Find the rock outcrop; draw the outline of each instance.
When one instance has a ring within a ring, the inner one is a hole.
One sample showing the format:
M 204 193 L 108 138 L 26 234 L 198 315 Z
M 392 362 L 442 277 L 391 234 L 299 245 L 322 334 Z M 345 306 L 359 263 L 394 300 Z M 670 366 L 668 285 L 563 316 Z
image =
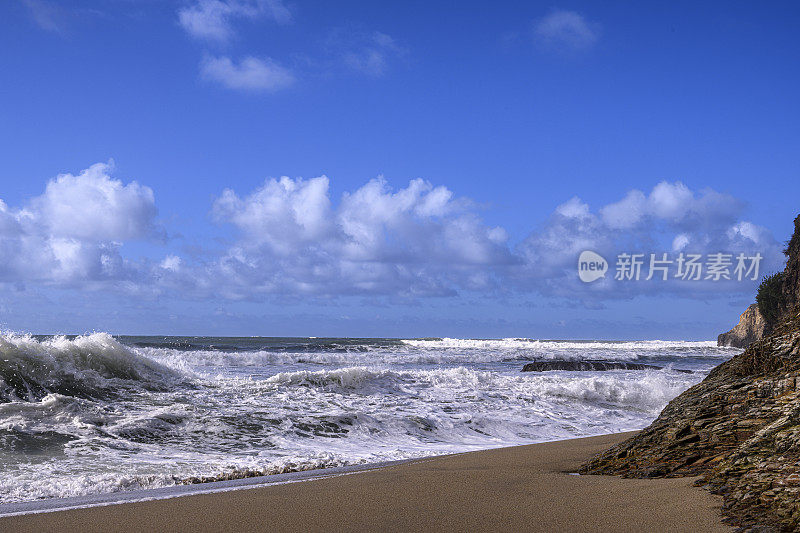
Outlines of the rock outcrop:
M 562 360 L 553 360 L 549 361 L 537 361 L 525 364 L 522 370 L 524 372 L 537 372 L 561 370 L 568 371 L 599 371 L 622 370 L 661 370 L 663 367 L 655 365 L 625 362 L 619 362 L 595 360 L 574 361 Z M 688 370 L 674 369 L 679 372 L 692 373 Z
M 787 263 L 784 273 L 784 277 L 782 290 L 783 296 L 781 306 L 781 312 L 787 313 L 800 306 L 800 215 L 793 220 L 795 226 L 793 235 L 787 245 L 785 252 L 787 256 Z
M 754 342 L 761 339 L 764 335 L 766 326 L 766 322 L 758 308 L 758 304 L 752 304 L 741 314 L 738 324 L 729 331 L 719 335 L 717 342 L 718 346 L 728 346 L 732 347 L 745 348 Z
M 704 381 L 686 391 L 671 402 L 650 426 L 632 438 L 599 455 L 582 468 L 582 473 L 622 475 L 628 477 L 656 477 L 701 476 L 700 484 L 724 497 L 723 511 L 729 522 L 749 530 L 766 531 L 800 531 L 800 304 L 800 216 L 795 221 L 795 232 L 787 249 L 788 260 L 782 288 L 786 304 L 776 325 L 772 326 L 764 338 L 751 344 L 745 351 L 714 369 Z

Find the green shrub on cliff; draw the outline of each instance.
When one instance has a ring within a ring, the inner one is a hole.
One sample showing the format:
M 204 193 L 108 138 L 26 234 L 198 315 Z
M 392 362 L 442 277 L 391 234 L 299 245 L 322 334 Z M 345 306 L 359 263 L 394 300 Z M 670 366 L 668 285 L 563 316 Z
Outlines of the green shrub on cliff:
M 764 277 L 759 286 L 756 299 L 760 312 L 768 325 L 774 325 L 777 321 L 782 311 L 784 298 L 782 290 L 785 275 L 784 272 L 778 272 Z
M 788 257 L 795 253 L 800 252 L 800 214 L 794 220 L 795 229 L 792 236 L 788 242 L 787 240 L 786 246 L 783 251 L 786 256 Z

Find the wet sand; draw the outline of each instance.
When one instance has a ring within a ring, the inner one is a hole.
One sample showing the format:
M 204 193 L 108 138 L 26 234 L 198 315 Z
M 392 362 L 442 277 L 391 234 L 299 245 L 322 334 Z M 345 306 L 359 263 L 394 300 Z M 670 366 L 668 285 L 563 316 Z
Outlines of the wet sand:
M 0 518 L 0 531 L 132 532 L 143 531 L 456 531 L 682 531 L 691 532 L 733 531 L 721 523 L 719 508 L 722 500 L 693 485 L 690 478 L 645 480 L 598 476 L 568 475 L 591 456 L 632 435 L 628 433 L 482 451 L 432 458 L 368 471 L 308 481 L 151 501 Z

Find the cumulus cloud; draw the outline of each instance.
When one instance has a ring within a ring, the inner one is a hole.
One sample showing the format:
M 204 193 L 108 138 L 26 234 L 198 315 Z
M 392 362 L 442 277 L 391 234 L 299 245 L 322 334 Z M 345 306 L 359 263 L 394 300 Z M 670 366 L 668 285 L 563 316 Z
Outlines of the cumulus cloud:
M 582 15 L 574 11 L 562 10 L 554 10 L 550 14 L 535 21 L 533 27 L 533 36 L 536 42 L 544 47 L 564 51 L 575 51 L 584 50 L 591 47 L 598 41 L 600 33 L 599 25 L 589 21 Z
M 647 199 L 641 191 L 637 190 L 632 190 L 620 201 L 607 205 L 600 209 L 600 214 L 603 220 L 608 227 L 614 229 L 629 229 L 639 224 L 644 219 L 647 203 Z
M 76 175 L 62 174 L 47 183 L 44 193 L 31 201 L 29 206 L 21 212 L 21 216 L 36 224 L 42 224 L 47 233 L 55 237 L 93 241 L 121 241 L 149 237 L 155 232 L 154 223 L 156 212 L 154 194 L 150 188 L 134 182 L 125 184 L 108 176 L 112 170 L 111 164 L 98 163 Z
M 783 260 L 779 244 L 767 229 L 741 219 L 744 204 L 730 195 L 708 189 L 693 191 L 682 182 L 663 182 L 657 183 L 648 194 L 638 190 L 631 190 L 618 201 L 594 209 L 576 197 L 559 206 L 544 226 L 531 233 L 517 248 L 516 252 L 525 258 L 519 282 L 542 292 L 564 296 L 586 295 L 596 298 L 630 297 L 636 294 L 673 291 L 691 295 L 736 291 L 752 292 L 752 284 L 686 283 L 675 279 L 666 284 L 619 284 L 610 279 L 588 286 L 581 284 L 575 274 L 578 255 L 585 249 L 600 253 L 614 266 L 618 253 L 656 254 L 685 252 L 706 256 L 713 253 L 748 254 L 761 253 L 764 258 L 760 268 L 761 272 L 780 268 Z
M 337 206 L 330 200 L 328 177 L 323 176 L 309 180 L 284 178 L 267 180 L 263 186 L 243 197 L 228 189 L 214 202 L 213 211 L 216 221 L 232 224 L 240 230 L 240 240 L 205 274 L 224 275 L 229 294 L 251 295 L 253 291 L 328 294 L 368 293 L 413 295 L 430 294 L 450 294 L 458 288 L 491 284 L 488 267 L 513 263 L 507 244 L 508 236 L 502 228 L 487 226 L 481 221 L 470 202 L 456 197 L 446 187 L 436 187 L 423 180 L 412 180 L 407 187 L 394 191 L 383 178 L 376 178 L 353 192 L 345 193 Z
M 281 0 L 199 0 L 183 8 L 178 11 L 178 19 L 181 26 L 192 36 L 201 39 L 217 41 L 227 41 L 233 34 L 233 22 L 237 19 L 254 19 L 262 17 L 266 17 L 283 24 L 291 22 L 291 13 Z
M 112 165 L 100 163 L 92 166 L 77 175 L 61 174 L 48 182 L 43 193 L 19 208 L 10 208 L 0 200 L 0 249 L 5 260 L 0 266 L 0 277 L 7 281 L 41 281 L 49 283 L 62 283 L 135 278 L 133 266 L 124 260 L 119 252 L 122 241 L 142 239 L 159 239 L 161 231 L 157 224 L 154 195 L 151 189 L 134 181 L 127 184 L 111 177 Z
M 609 228 L 623 230 L 633 229 L 643 224 L 650 224 L 661 222 L 677 226 L 696 227 L 703 224 L 704 229 L 718 229 L 719 224 L 726 224 L 735 219 L 741 212 L 744 206 L 740 201 L 730 195 L 721 193 L 708 189 L 696 193 L 680 182 L 671 183 L 663 181 L 656 185 L 648 196 L 639 190 L 629 191 L 624 198 L 617 202 L 602 207 L 599 211 L 604 222 Z
M 338 228 L 344 236 L 344 248 L 349 259 L 371 261 L 401 261 L 407 263 L 438 262 L 454 265 L 494 264 L 509 260 L 504 249 L 508 237 L 502 229 L 486 227 L 464 199 L 454 198 L 453 193 L 443 186 L 436 187 L 421 179 L 412 180 L 406 188 L 393 192 L 382 177 L 371 181 L 351 194 L 345 194 L 337 214 Z
M 630 190 L 615 202 L 595 207 L 575 196 L 559 205 L 526 237 L 515 244 L 503 228 L 485 223 L 477 204 L 444 186 L 417 179 L 395 189 L 381 176 L 333 198 L 328 177 L 269 179 L 252 191 L 223 190 L 210 209 L 216 223 L 233 229 L 233 236 L 222 248 L 187 257 L 167 248 L 156 258 L 133 260 L 123 254 L 124 244 L 134 240 L 162 241 L 153 191 L 147 186 L 114 178 L 111 164 L 96 164 L 77 174 L 61 174 L 50 180 L 39 195 L 14 208 L 0 201 L 0 281 L 75 286 L 112 285 L 126 291 L 145 294 L 178 294 L 197 298 L 264 299 L 278 295 L 323 297 L 364 294 L 397 297 L 451 296 L 462 291 L 532 293 L 582 300 L 590 306 L 607 299 L 668 292 L 693 297 L 752 292 L 754 283 L 689 283 L 678 280 L 635 283 L 616 282 L 611 276 L 590 285 L 580 283 L 576 271 L 577 258 L 583 250 L 596 251 L 613 264 L 618 253 L 762 253 L 762 273 L 782 267 L 781 246 L 767 229 L 742 218 L 743 204 L 734 197 L 708 189 L 696 191 L 679 182 L 659 182 L 649 192 Z
M 217 220 L 231 222 L 243 231 L 249 243 L 257 245 L 267 244 L 273 252 L 283 255 L 295 252 L 308 243 L 323 239 L 330 232 L 330 201 L 328 197 L 328 177 L 323 176 L 309 180 L 297 179 L 283 177 L 279 180 L 271 179 L 247 197 L 240 199 L 232 189 L 226 189 L 213 205 L 213 214 Z
M 295 78 L 291 71 L 278 64 L 269 58 L 260 59 L 253 57 L 246 57 L 237 64 L 228 57 L 206 57 L 201 64 L 201 72 L 204 78 L 217 82 L 230 89 L 257 91 L 276 91 L 287 87 L 294 83 Z
M 215 220 L 237 227 L 240 239 L 217 261 L 205 266 L 203 287 L 222 287 L 228 297 L 239 298 L 278 293 L 329 294 L 448 295 L 464 290 L 492 291 L 519 290 L 595 301 L 657 291 L 673 291 L 691 295 L 753 290 L 749 285 L 720 285 L 676 283 L 620 286 L 609 280 L 590 286 L 579 283 L 575 270 L 578 255 L 584 250 L 595 250 L 611 260 L 620 252 L 660 253 L 683 251 L 695 253 L 731 252 L 761 253 L 766 257 L 762 268 L 781 262 L 780 246 L 766 229 L 741 219 L 742 204 L 733 197 L 710 190 L 693 191 L 680 182 L 659 182 L 649 193 L 631 190 L 619 201 L 594 209 L 577 196 L 556 207 L 546 222 L 514 247 L 504 229 L 484 224 L 473 202 L 456 196 L 449 188 L 414 179 L 406 187 L 394 190 L 380 177 L 342 196 L 338 203 L 330 197 L 328 177 L 310 179 L 272 178 L 246 196 L 226 189 L 213 205 Z

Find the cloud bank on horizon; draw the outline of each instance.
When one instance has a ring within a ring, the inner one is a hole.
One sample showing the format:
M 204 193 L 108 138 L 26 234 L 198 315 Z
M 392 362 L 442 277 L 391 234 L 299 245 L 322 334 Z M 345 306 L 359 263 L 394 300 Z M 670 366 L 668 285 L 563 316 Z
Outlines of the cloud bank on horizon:
M 752 292 L 754 282 L 688 282 L 671 279 L 663 282 L 621 283 L 609 278 L 590 286 L 580 283 L 575 271 L 579 253 L 590 249 L 610 258 L 621 252 L 761 253 L 764 257 L 762 272 L 779 268 L 783 260 L 780 244 L 768 230 L 742 218 L 745 203 L 728 194 L 708 189 L 693 191 L 680 182 L 659 182 L 648 192 L 629 190 L 620 200 L 594 209 L 576 196 L 559 205 L 524 238 L 514 243 L 504 228 L 484 223 L 479 203 L 421 179 L 411 180 L 405 187 L 394 189 L 380 176 L 337 199 L 331 198 L 329 177 L 268 179 L 252 192 L 222 191 L 208 209 L 215 223 L 233 229 L 236 239 L 221 250 L 206 250 L 202 262 L 171 249 L 164 224 L 159 220 L 155 190 L 145 185 L 112 177 L 114 164 L 98 163 L 76 174 L 61 174 L 47 182 L 43 193 L 14 208 L 0 201 L 0 244 L 5 260 L 0 263 L 0 280 L 5 283 L 71 287 L 103 287 L 140 295 L 173 294 L 196 298 L 263 300 L 279 294 L 330 297 L 345 295 L 379 295 L 408 298 L 453 296 L 465 292 L 488 295 L 521 291 L 568 299 L 591 306 L 606 300 L 665 293 L 701 298 Z M 149 241 L 170 251 L 159 257 L 129 258 L 124 252 L 126 242 Z

